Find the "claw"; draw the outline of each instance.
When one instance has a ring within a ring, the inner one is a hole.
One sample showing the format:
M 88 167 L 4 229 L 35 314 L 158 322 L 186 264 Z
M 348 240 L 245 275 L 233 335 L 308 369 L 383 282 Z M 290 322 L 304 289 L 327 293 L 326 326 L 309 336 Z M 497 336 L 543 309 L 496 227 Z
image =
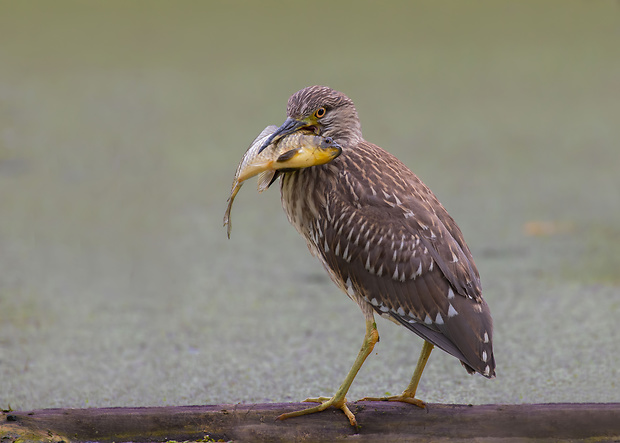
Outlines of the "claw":
M 325 397 L 320 397 L 316 398 L 309 398 L 304 400 L 304 402 L 311 402 L 320 403 L 318 406 L 283 414 L 277 417 L 278 420 L 282 420 L 286 419 L 323 411 L 324 410 L 331 406 L 342 410 L 349 420 L 351 425 L 355 427 L 357 426 L 357 422 L 353 413 L 351 412 L 346 403 L 346 398 L 341 399 L 337 399 L 334 397 L 329 398 Z
M 381 397 L 365 397 L 357 401 L 396 401 L 408 403 L 424 409 L 427 405 L 423 401 L 410 396 L 402 395 L 397 396 Z

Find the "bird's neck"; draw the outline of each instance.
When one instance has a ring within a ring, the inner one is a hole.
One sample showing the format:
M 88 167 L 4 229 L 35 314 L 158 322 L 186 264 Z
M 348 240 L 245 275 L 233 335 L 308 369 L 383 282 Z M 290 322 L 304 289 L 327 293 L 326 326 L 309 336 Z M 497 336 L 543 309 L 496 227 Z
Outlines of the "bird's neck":
M 314 221 L 325 217 L 325 212 L 327 196 L 334 184 L 337 180 L 341 164 L 339 157 L 329 163 L 284 173 L 281 179 L 281 199 L 283 208 L 291 224 L 304 236 Z

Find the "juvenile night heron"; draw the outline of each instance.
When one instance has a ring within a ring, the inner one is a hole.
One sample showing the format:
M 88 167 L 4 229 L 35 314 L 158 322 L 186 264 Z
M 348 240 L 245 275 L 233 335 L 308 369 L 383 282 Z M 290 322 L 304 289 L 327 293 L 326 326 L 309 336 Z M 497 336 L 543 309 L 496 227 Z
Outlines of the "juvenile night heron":
M 363 399 L 401 401 L 424 407 L 424 403 L 415 398 L 417 386 L 433 347 L 437 346 L 458 359 L 469 373 L 477 372 L 488 378 L 495 377 L 495 364 L 492 345 L 492 320 L 487 303 L 482 299 L 480 279 L 470 251 L 458 226 L 428 187 L 399 160 L 381 148 L 364 140 L 358 115 L 353 102 L 342 93 L 323 86 L 311 86 L 296 92 L 288 101 L 286 122 L 262 145 L 262 150 L 271 142 L 299 130 L 311 130 L 320 135 L 333 138 L 342 148 L 342 154 L 328 164 L 280 173 L 282 204 L 289 220 L 306 240 L 309 250 L 321 261 L 334 283 L 360 306 L 366 321 L 366 332 L 361 349 L 348 375 L 333 397 L 305 400 L 321 403 L 315 407 L 279 416 L 283 419 L 321 411 L 331 406 L 342 409 L 352 424 L 356 425 L 355 417 L 347 407 L 345 397 L 355 376 L 379 339 L 374 317 L 375 312 L 405 327 L 424 339 L 422 351 L 409 386 L 400 396 Z

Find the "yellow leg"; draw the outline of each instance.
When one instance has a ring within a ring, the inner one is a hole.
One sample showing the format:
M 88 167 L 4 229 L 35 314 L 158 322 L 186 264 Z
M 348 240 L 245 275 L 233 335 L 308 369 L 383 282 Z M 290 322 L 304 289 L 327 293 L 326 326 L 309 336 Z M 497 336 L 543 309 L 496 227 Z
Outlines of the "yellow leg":
M 346 395 L 353 381 L 365 360 L 372 351 L 378 340 L 378 332 L 372 314 L 366 318 L 366 332 L 362 346 L 352 367 L 341 386 L 333 397 L 329 398 L 323 397 L 306 399 L 305 402 L 317 402 L 322 404 L 317 406 L 299 411 L 282 414 L 277 418 L 281 420 L 322 411 L 331 406 L 341 409 L 349 419 L 352 426 L 357 426 L 356 418 L 346 405 Z
M 421 377 L 426 364 L 434 347 L 434 345 L 425 340 L 423 346 L 421 353 L 411 380 L 408 386 L 401 395 L 397 396 L 383 397 L 376 398 L 368 397 L 362 399 L 359 401 L 398 401 L 413 404 L 424 409 L 426 403 L 414 397 Z

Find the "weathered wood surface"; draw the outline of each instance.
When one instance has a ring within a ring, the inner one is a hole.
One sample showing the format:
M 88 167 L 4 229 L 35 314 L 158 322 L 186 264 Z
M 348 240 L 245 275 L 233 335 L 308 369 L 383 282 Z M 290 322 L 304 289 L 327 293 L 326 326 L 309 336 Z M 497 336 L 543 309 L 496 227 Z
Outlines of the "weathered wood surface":
M 4 412 L 0 418 L 0 438 L 2 442 L 47 440 L 52 441 L 132 441 L 136 442 L 177 440 L 182 441 L 207 439 L 211 441 L 307 441 L 311 442 L 348 440 L 393 442 L 398 441 L 508 441 L 620 441 L 620 403 L 608 404 L 554 404 L 482 405 L 478 406 L 429 404 L 426 410 L 399 403 L 377 402 L 350 403 L 360 426 L 356 429 L 351 427 L 341 411 L 331 409 L 324 412 L 282 421 L 275 420 L 279 414 L 305 408 L 307 404 L 292 403 L 280 404 L 253 404 L 136 408 L 75 409 L 56 409 Z

